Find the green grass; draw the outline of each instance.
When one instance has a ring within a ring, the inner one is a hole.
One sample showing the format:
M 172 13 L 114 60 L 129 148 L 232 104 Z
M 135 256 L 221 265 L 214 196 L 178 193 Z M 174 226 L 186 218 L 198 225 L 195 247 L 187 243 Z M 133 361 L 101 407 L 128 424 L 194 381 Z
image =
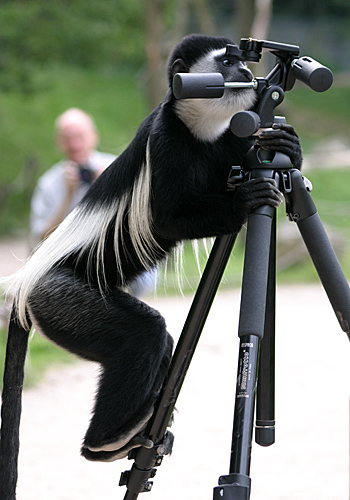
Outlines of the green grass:
M 25 388 L 34 386 L 43 379 L 47 369 L 53 366 L 60 366 L 74 362 L 75 358 L 74 356 L 36 334 L 34 334 L 29 341 L 28 350 L 25 368 L 25 377 L 24 386 Z M 2 374 L 4 364 L 6 344 L 6 333 L 3 328 L 0 331 L 0 373 Z M 0 387 L 2 384 L 2 375 L 0 381 Z

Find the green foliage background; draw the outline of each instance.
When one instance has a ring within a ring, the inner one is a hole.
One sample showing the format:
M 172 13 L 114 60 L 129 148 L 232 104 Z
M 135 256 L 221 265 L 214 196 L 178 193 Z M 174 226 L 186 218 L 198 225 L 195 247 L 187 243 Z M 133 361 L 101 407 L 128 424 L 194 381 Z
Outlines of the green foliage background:
M 1 47 L 0 70 L 3 72 L 1 82 L 2 89 L 11 89 L 17 87 L 26 92 L 34 90 L 32 79 L 34 67 L 55 63 L 59 64 L 93 68 L 110 65 L 115 67 L 121 63 L 140 63 L 144 56 L 144 35 L 141 3 L 137 0 L 120 1 L 104 0 L 103 2 L 74 0 L 58 0 L 54 2 L 39 0 L 15 1 L 3 1 L 0 7 L 0 19 L 1 23 L 0 40 Z

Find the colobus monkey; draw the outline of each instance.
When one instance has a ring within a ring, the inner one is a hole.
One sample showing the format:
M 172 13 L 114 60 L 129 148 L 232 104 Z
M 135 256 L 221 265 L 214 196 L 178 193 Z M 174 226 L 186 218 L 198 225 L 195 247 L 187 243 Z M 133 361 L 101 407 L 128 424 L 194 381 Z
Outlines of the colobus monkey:
M 82 358 L 100 363 L 101 373 L 91 421 L 80 452 L 87 460 L 109 461 L 126 456 L 131 448 L 139 446 L 152 447 L 152 443 L 141 435 L 151 414 L 170 362 L 173 343 L 162 316 L 155 310 L 126 292 L 125 288 L 143 272 L 156 266 L 180 241 L 238 232 L 249 214 L 261 205 L 279 206 L 281 196 L 274 180 L 261 178 L 245 182 L 233 192 L 227 192 L 226 185 L 231 166 L 240 164 L 253 142 L 233 136 L 228 127 L 233 113 L 253 108 L 256 97 L 253 89 L 226 90 L 222 99 L 193 99 L 176 101 L 171 88 L 173 75 L 178 72 L 221 72 L 226 81 L 251 81 L 253 77 L 246 65 L 234 57 L 225 55 L 225 46 L 234 42 L 224 38 L 190 35 L 176 46 L 168 62 L 169 89 L 164 101 L 144 120 L 130 145 L 93 184 L 85 197 L 12 278 L 15 300 L 10 322 L 3 396 L 1 440 L 1 468 L 0 489 L 2 500 L 14 499 L 17 473 L 18 438 L 24 361 L 30 326 L 55 343 Z M 282 125 L 261 135 L 260 143 L 263 147 L 287 153 L 297 168 L 301 167 L 301 151 L 298 139 L 292 127 Z

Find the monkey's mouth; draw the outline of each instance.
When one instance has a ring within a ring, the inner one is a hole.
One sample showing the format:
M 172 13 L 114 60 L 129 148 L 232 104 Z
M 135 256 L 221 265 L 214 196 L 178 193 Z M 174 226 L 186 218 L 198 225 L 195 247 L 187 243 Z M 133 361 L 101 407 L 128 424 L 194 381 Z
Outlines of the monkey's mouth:
M 229 92 L 226 94 L 227 98 L 227 105 L 236 107 L 236 112 L 250 109 L 256 101 L 257 97 L 256 91 L 252 88 L 236 88 L 234 89 L 227 89 Z
M 255 79 L 255 75 L 251 72 L 249 68 L 245 67 L 239 71 L 239 73 L 234 76 L 234 78 L 232 74 L 232 79 L 227 80 L 226 84 L 227 83 L 232 83 L 237 85 L 238 86 L 232 89 L 232 90 L 239 91 L 249 90 L 249 88 L 245 87 L 244 86 L 244 85 L 252 83 Z M 243 87 L 239 88 L 239 86 L 241 83 Z

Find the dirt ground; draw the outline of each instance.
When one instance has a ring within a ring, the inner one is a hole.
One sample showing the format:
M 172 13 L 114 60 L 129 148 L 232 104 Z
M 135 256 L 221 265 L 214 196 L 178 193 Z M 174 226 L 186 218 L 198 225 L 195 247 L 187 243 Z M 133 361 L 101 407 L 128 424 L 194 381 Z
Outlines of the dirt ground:
M 277 309 L 276 384 L 276 444 L 266 449 L 253 444 L 251 473 L 252 483 L 251 500 L 349 500 L 349 414 L 350 346 L 346 336 L 341 330 L 321 285 L 278 287 Z M 211 498 L 219 477 L 228 473 L 229 465 L 238 350 L 237 326 L 240 295 L 238 290 L 218 294 L 215 300 L 179 398 L 173 431 L 175 436 L 173 455 L 165 458 L 155 478 L 152 492 L 148 494 L 149 500 L 202 500 Z M 92 364 L 79 362 L 62 369 L 52 369 L 38 387 L 24 392 L 19 467 L 18 500 L 70 500 L 123 499 L 126 489 L 118 486 L 120 473 L 132 465 L 127 459 L 109 464 L 90 463 L 79 456 L 79 449 L 88 421 L 93 398 L 98 367 Z M 190 305 L 190 298 L 151 298 L 146 300 L 164 314 L 170 331 L 176 340 L 179 336 Z M 1 261 L 0 275 L 8 274 L 18 266 L 18 260 L 12 259 L 8 242 L 0 248 Z M 12 244 L 13 254 L 25 258 L 24 246 Z

